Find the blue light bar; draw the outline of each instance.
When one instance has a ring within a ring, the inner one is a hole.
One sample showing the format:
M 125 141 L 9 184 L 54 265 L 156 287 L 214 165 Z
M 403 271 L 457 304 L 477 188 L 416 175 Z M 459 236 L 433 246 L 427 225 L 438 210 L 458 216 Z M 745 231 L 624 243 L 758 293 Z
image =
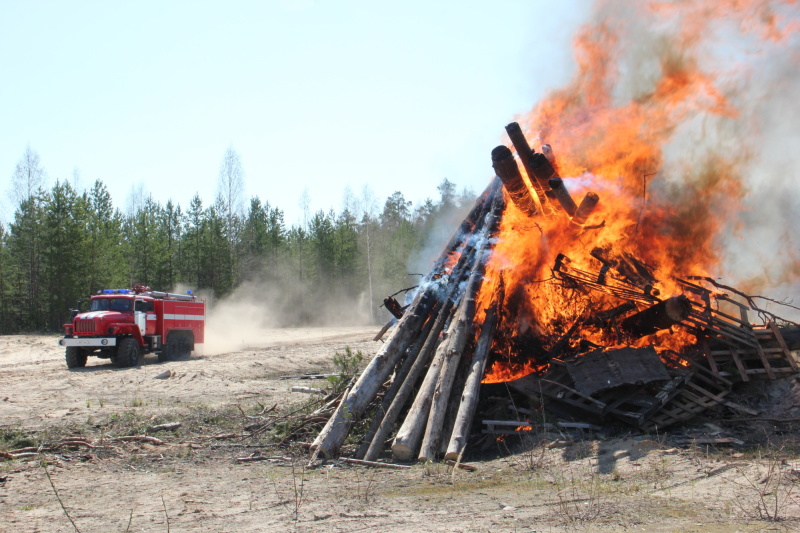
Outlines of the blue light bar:
M 192 290 L 187 290 L 187 294 L 190 295 L 192 295 L 193 294 Z
M 106 289 L 102 291 L 104 292 L 102 293 L 107 294 L 113 294 L 114 292 L 114 290 L 110 289 Z
M 126 294 L 130 293 L 130 290 L 128 289 L 119 289 L 117 292 L 120 294 Z

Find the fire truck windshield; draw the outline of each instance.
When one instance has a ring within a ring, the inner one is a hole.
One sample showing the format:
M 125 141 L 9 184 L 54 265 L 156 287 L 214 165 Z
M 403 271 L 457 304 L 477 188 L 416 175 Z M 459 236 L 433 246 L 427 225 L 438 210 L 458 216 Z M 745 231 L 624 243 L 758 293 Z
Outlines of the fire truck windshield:
M 96 298 L 91 301 L 90 311 L 102 311 L 106 310 L 121 311 L 130 311 L 132 307 L 132 299 L 128 298 Z

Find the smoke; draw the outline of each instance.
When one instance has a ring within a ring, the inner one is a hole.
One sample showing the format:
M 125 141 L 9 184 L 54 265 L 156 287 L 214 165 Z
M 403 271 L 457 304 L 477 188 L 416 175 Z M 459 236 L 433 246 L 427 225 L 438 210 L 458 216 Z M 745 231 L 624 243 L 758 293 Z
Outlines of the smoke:
M 427 274 L 433 264 L 439 257 L 456 230 L 458 231 L 462 222 L 474 205 L 472 202 L 463 202 L 462 204 L 445 210 L 436 216 L 424 237 L 422 246 L 410 254 L 407 264 L 409 273 Z

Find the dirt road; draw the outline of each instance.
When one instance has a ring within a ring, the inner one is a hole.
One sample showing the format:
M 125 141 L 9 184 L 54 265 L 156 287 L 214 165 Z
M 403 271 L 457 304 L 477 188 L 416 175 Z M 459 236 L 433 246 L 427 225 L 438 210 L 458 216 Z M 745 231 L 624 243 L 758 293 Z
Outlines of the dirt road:
M 282 375 L 331 371 L 333 355 L 348 346 L 371 356 L 379 345 L 371 340 L 375 333 L 375 327 L 332 327 L 328 328 L 295 328 L 262 330 L 259 335 L 249 339 L 246 347 L 230 352 L 205 355 L 196 353 L 189 361 L 159 363 L 154 355 L 147 355 L 140 366 L 135 368 L 117 368 L 106 359 L 90 357 L 85 369 L 66 370 L 63 348 L 57 345 L 58 336 L 0 336 L 0 425 L 16 425 L 33 428 L 51 424 L 63 424 L 66 417 L 78 420 L 136 407 L 147 407 L 155 412 L 165 411 L 175 406 L 202 403 L 211 407 L 252 401 L 271 402 L 298 401 L 298 396 L 289 394 L 290 382 L 271 379 Z M 159 374 L 169 369 L 174 374 L 168 379 L 153 379 Z
M 371 356 L 380 345 L 371 341 L 375 327 L 265 330 L 236 351 L 195 356 L 189 361 L 159 364 L 151 355 L 137 368 L 117 369 L 105 360 L 91 359 L 85 369 L 67 370 L 55 336 L 0 336 L 0 532 L 106 531 L 504 531 L 527 532 L 592 531 L 719 532 L 796 531 L 800 526 L 800 459 L 789 449 L 738 449 L 734 447 L 675 446 L 668 435 L 634 435 L 578 441 L 551 434 L 532 435 L 523 440 L 501 439 L 472 462 L 478 469 L 469 473 L 440 464 L 413 465 L 405 470 L 373 469 L 334 462 L 307 470 L 307 454 L 297 448 L 283 448 L 250 437 L 215 438 L 226 432 L 242 434 L 250 413 L 260 405 L 286 407 L 307 399 L 289 391 L 292 385 L 313 383 L 277 379 L 281 376 L 332 371 L 332 355 L 348 346 Z M 183 422 L 179 430 L 148 434 L 157 440 L 132 440 L 163 421 Z M 26 453 L 30 456 L 3 461 L 3 452 Z M 167 369 L 173 374 L 167 379 L 154 378 Z

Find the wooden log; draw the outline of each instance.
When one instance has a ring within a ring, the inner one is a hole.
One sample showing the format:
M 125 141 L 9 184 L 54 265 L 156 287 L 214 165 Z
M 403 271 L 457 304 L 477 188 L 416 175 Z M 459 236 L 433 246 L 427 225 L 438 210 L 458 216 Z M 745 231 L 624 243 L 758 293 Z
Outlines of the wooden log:
M 334 457 L 347 436 L 354 421 L 358 420 L 375 397 L 379 388 L 389 376 L 406 350 L 418 337 L 422 325 L 446 286 L 442 284 L 441 269 L 452 252 L 459 246 L 453 243 L 460 242 L 475 234 L 469 234 L 463 239 L 457 235 L 453 236 L 448 246 L 423 282 L 414 299 L 398 322 L 386 343 L 364 370 L 350 391 L 345 395 L 333 414 L 310 447 L 315 460 L 321 454 L 326 457 Z M 475 226 L 483 226 L 489 209 L 502 204 L 502 197 L 499 180 L 493 180 L 484 193 L 484 202 L 477 202 L 473 210 L 476 214 Z M 448 276 L 451 281 L 459 276 Z
M 414 453 L 424 433 L 430 408 L 434 388 L 439 377 L 441 367 L 444 362 L 448 345 L 447 339 L 453 334 L 458 323 L 456 320 L 451 320 L 442 339 L 438 339 L 438 344 L 434 355 L 424 379 L 406 416 L 394 439 L 392 446 L 392 453 L 397 460 L 409 461 L 414 457 Z
M 577 210 L 577 206 L 565 186 L 562 179 L 556 176 L 550 179 L 548 182 L 551 189 L 547 194 L 552 197 L 555 198 L 564 210 L 569 216 L 573 216 Z
M 409 469 L 412 467 L 408 465 L 402 465 L 387 463 L 382 463 L 378 462 L 347 458 L 343 458 L 342 461 L 346 463 L 365 466 L 380 468 L 397 469 Z
M 447 327 L 463 276 L 469 272 L 468 267 L 474 260 L 475 255 L 474 242 L 469 242 L 450 275 L 447 294 L 444 299 L 444 303 L 430 331 L 420 335 L 424 342 L 408 373 L 396 392 L 392 391 L 395 397 L 390 400 L 390 405 L 377 414 L 383 416 L 371 439 L 363 439 L 369 445 L 363 457 L 368 460 L 375 460 L 383 450 L 385 440 L 387 439 L 402 409 L 412 393 L 414 385 L 433 356 L 440 340 L 439 336 L 443 328 Z M 477 226 L 478 230 L 483 228 L 483 219 L 482 218 Z M 494 197 L 503 200 L 498 190 Z M 369 433 L 373 432 L 372 423 Z
M 501 189 L 503 183 L 497 176 L 490 181 L 490 183 L 481 195 L 477 198 L 473 207 L 457 229 L 453 234 L 434 265 L 432 272 L 438 271 L 442 265 L 446 263 L 452 253 L 456 251 L 467 239 L 474 231 L 476 224 L 483 220 L 491 205 L 494 199 Z
M 501 145 L 492 150 L 491 154 L 493 167 L 497 175 L 503 183 L 503 185 L 516 207 L 529 216 L 533 216 L 537 213 L 537 208 L 534 200 L 520 173 L 519 169 L 511 151 L 508 147 Z
M 385 308 L 398 320 L 403 316 L 404 310 L 401 304 L 392 296 L 389 296 L 384 299 L 383 303 Z
M 392 383 L 384 394 L 381 404 L 377 409 L 373 416 L 369 427 L 355 456 L 358 460 L 364 458 L 374 437 L 388 410 L 402 385 L 406 380 L 424 345 L 440 313 L 438 309 L 428 317 L 428 318 L 419 337 L 408 351 L 408 353 L 399 370 L 394 374 Z
M 540 182 L 533 177 L 530 159 L 535 152 L 530 147 L 518 123 L 514 121 L 506 126 L 506 131 L 523 165 L 540 203 L 546 215 L 553 211 L 545 194 L 545 189 Z
M 407 348 L 415 339 L 423 322 L 437 301 L 438 285 L 431 282 L 419 290 L 417 295 L 398 323 L 388 341 L 369 363 L 349 392 L 345 395 L 337 408 L 311 446 L 315 459 L 321 452 L 325 457 L 332 458 L 337 454 L 353 423 L 360 418 L 366 408 L 375 397 L 379 388 L 386 380 Z
M 325 394 L 327 391 L 323 389 L 309 387 L 301 386 L 292 386 L 290 390 L 293 392 L 311 394 Z
M 476 296 L 483 282 L 487 253 L 491 243 L 489 238 L 483 238 L 481 242 L 469 280 L 464 290 L 464 296 L 454 321 L 456 325 L 453 337 L 449 339 L 438 381 L 434 388 L 430 411 L 423 440 L 418 458 L 420 461 L 433 460 L 438 452 L 442 438 L 442 432 L 453 383 L 468 342 L 472 337 L 476 306 Z M 499 210 L 495 208 L 487 217 L 495 217 L 488 225 L 488 235 L 492 235 L 499 223 Z
M 474 353 L 466 383 L 461 398 L 458 412 L 445 456 L 445 460 L 455 460 L 459 458 L 465 448 L 478 402 L 480 386 L 491 346 L 497 321 L 495 305 L 487 313 L 481 329 L 481 333 Z
M 444 361 L 449 339 L 454 333 L 457 322 L 453 320 L 448 324 L 441 324 L 446 332 L 442 338 L 429 336 L 430 345 L 426 344 L 427 349 L 431 350 L 435 349 L 432 360 L 419 389 L 402 425 L 399 429 L 392 445 L 392 453 L 400 460 L 411 460 L 426 428 L 427 418 L 429 414 L 433 391 L 439 376 L 440 369 Z M 472 253 L 463 255 L 462 259 L 470 258 L 461 271 L 470 272 L 483 258 L 472 249 Z M 457 284 L 447 300 L 452 300 L 455 306 L 459 306 L 463 299 L 462 294 Z M 473 246 L 477 240 L 483 247 L 489 240 L 476 234 L 471 242 Z M 498 195 L 494 202 L 502 205 L 502 195 Z M 374 441 L 370 449 L 381 443 Z M 495 228 L 493 227 L 486 236 L 491 235 Z
M 653 334 L 660 330 L 667 329 L 687 318 L 691 311 L 691 303 L 685 295 L 680 295 L 672 297 L 633 315 L 629 316 L 620 323 L 620 329 L 635 338 Z
M 409 371 L 407 376 L 400 386 L 384 415 L 374 435 L 366 453 L 363 459 L 370 460 L 376 460 L 383 450 L 384 444 L 390 433 L 394 424 L 414 389 L 415 384 L 425 368 L 430 362 L 439 341 L 439 335 L 452 314 L 453 302 L 448 298 L 445 303 L 425 341 L 424 345 Z
M 571 220 L 572 225 L 578 228 L 582 228 L 591 214 L 595 210 L 596 206 L 599 201 L 599 196 L 593 192 L 587 192 L 580 204 L 577 208 Z
M 525 164 L 525 161 L 529 159 L 534 152 L 528 143 L 521 129 L 520 125 L 516 122 L 510 122 L 505 128 L 510 140 L 514 146 L 521 161 Z
M 427 423 L 434 390 L 437 384 L 440 370 L 445 361 L 447 351 L 450 346 L 449 338 L 455 334 L 459 324 L 459 320 L 452 320 L 444 339 L 440 342 L 433 360 L 411 407 L 392 444 L 392 453 L 400 460 L 410 460 L 419 444 L 423 429 L 427 430 Z M 496 232 L 504 205 L 502 197 L 498 195 L 493 202 L 492 211 L 486 216 L 487 222 L 486 235 L 480 239 L 479 245 L 481 252 L 476 254 L 476 258 L 472 267 L 472 272 L 485 267 L 485 259 L 483 251 L 491 244 L 488 238 Z M 476 277 L 475 285 L 482 281 L 482 274 Z M 459 307 L 464 304 L 463 297 Z
M 449 437 L 452 433 L 456 420 L 461 398 L 470 368 L 471 358 L 467 357 L 462 357 L 460 361 L 454 382 L 451 388 L 450 397 L 447 403 L 447 408 L 441 433 L 442 437 L 439 440 L 439 448 L 436 456 L 444 457 L 449 444 Z
M 430 411 L 420 452 L 418 456 L 419 461 L 434 460 L 438 451 L 442 429 L 452 386 L 459 364 L 472 333 L 472 326 L 475 314 L 475 297 L 483 281 L 484 267 L 482 248 L 465 289 L 465 293 L 454 321 L 455 327 L 453 335 L 448 341 L 438 379 L 434 387 Z

